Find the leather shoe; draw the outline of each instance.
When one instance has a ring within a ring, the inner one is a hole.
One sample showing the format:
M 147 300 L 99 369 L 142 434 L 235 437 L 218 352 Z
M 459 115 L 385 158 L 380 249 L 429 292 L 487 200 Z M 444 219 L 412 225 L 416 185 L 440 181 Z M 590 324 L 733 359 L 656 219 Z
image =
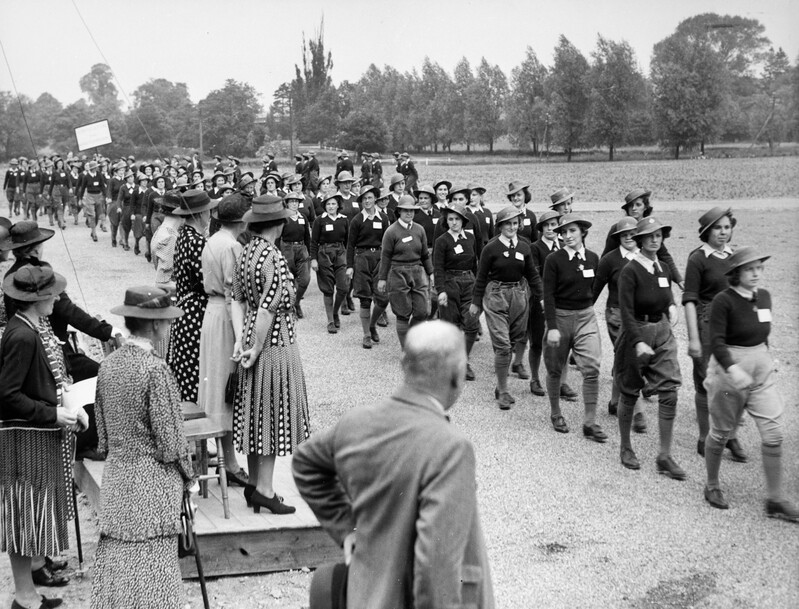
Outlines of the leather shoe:
M 370 336 L 364 336 L 362 340 L 362 347 L 365 349 L 371 349 L 372 347 L 372 341 Z
M 295 507 L 284 504 L 281 497 L 275 493 L 270 499 L 255 490 L 254 490 L 251 496 L 251 501 L 254 513 L 259 514 L 261 507 L 265 507 L 274 514 L 282 515 L 283 514 L 290 514 L 296 511 Z
M 335 334 L 338 332 L 338 328 L 334 322 L 329 322 L 327 325 L 327 332 L 330 334 Z
M 545 396 L 546 393 L 538 379 L 535 379 L 530 382 L 530 391 L 533 395 L 540 396 Z
M 53 609 L 60 606 L 62 604 L 63 600 L 59 598 L 53 598 L 49 599 L 42 595 L 41 598 L 41 603 L 37 609 Z M 25 609 L 15 599 L 12 603 L 11 609 Z
M 640 470 L 640 463 L 636 456 L 634 452 L 631 448 L 622 447 L 620 451 L 620 456 L 621 464 L 626 468 L 634 470 Z
M 563 433 L 568 433 L 569 429 L 563 416 L 561 415 L 554 415 L 556 416 L 551 416 L 551 420 L 553 427 L 556 432 Z
M 679 481 L 682 481 L 686 479 L 686 473 L 674 460 L 670 455 L 664 458 L 658 457 L 656 459 L 656 467 L 658 473 Z
M 511 365 L 511 372 L 517 375 L 521 379 L 525 380 L 530 378 L 530 374 L 526 370 L 523 363 L 519 363 Z
M 347 316 L 351 314 L 351 312 L 349 308 L 345 305 L 343 305 L 340 307 L 340 311 L 341 315 L 343 315 Z
M 68 565 L 68 559 L 58 559 L 60 558 L 53 559 L 49 557 L 45 557 L 45 565 L 49 567 L 53 571 L 60 571 L 65 569 Z
M 705 485 L 704 492 L 704 498 L 714 508 L 725 510 L 729 508 L 729 505 L 726 501 L 721 490 L 717 488 L 715 489 L 710 489 Z
M 370 327 L 370 337 L 372 342 L 374 343 L 378 343 L 380 342 L 380 338 L 376 328 L 374 327 Z
M 578 396 L 577 392 L 572 389 L 567 383 L 563 383 L 560 388 L 560 398 L 571 402 L 576 401 Z
M 494 393 L 495 399 L 499 400 L 500 394 L 498 387 L 495 387 Z M 511 399 L 511 403 L 515 403 L 515 398 L 513 398 L 513 396 L 508 393 L 507 395 L 509 395 Z
M 730 449 L 732 460 L 737 462 L 744 463 L 748 462 L 748 456 L 740 444 L 737 438 L 730 438 L 726 443 L 726 448 Z
M 799 522 L 799 511 L 793 504 L 786 500 L 782 499 L 783 500 L 767 500 L 765 507 L 767 517 L 787 520 L 791 522 Z
M 69 577 L 59 574 L 54 573 L 50 568 L 44 565 L 40 568 L 32 571 L 31 573 L 34 584 L 38 586 L 55 587 L 59 587 L 67 585 L 69 582 Z
M 465 377 L 467 381 L 474 381 L 476 378 L 475 374 L 471 367 L 469 363 L 467 361 L 467 366 L 466 370 Z
M 515 399 L 507 392 L 503 392 L 499 394 L 498 400 L 499 408 L 502 410 L 509 410 L 514 402 L 515 404 Z
M 584 437 L 592 440 L 598 443 L 603 443 L 607 441 L 607 436 L 598 424 L 593 424 L 591 425 L 583 425 L 583 429 L 582 427 Z
M 248 475 L 246 471 L 241 468 L 236 472 L 232 472 L 226 469 L 226 474 L 228 486 L 235 486 L 246 487 L 248 484 Z
M 645 417 L 643 413 L 639 411 L 639 413 L 634 414 L 632 426 L 633 431 L 637 433 L 646 433 L 647 429 L 647 425 Z

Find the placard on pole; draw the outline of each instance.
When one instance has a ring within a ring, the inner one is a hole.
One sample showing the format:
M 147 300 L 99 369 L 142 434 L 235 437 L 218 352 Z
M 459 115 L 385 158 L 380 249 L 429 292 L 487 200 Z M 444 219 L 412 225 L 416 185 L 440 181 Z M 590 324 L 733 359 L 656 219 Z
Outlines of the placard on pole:
M 77 127 L 74 129 L 79 151 L 83 151 L 93 148 L 112 143 L 108 120 L 105 119 Z

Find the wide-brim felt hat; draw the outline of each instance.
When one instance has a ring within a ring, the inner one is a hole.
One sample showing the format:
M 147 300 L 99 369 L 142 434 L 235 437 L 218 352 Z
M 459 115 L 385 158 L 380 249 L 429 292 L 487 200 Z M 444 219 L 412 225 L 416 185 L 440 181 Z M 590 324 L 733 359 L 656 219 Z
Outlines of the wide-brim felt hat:
M 559 224 L 555 231 L 558 232 L 562 232 L 567 225 L 575 223 L 585 229 L 591 228 L 592 223 L 585 218 L 582 214 L 576 213 L 569 213 L 560 217 Z
M 559 189 L 550 195 L 551 202 L 550 209 L 574 197 L 574 193 L 569 191 L 568 189 L 562 188 L 564 189 Z
M 238 193 L 234 193 L 221 198 L 217 207 L 211 213 L 212 217 L 221 222 L 232 223 L 238 223 L 243 222 L 243 217 L 250 208 L 250 204 L 247 198 L 242 196 Z
M 413 196 L 409 195 L 404 195 L 400 197 L 396 206 L 396 209 L 416 210 L 420 208 Z
M 272 179 L 275 181 L 277 188 L 283 185 L 284 181 L 283 177 L 279 173 L 275 172 L 269 172 L 264 178 L 264 184 L 268 179 Z
M 249 223 L 272 221 L 284 219 L 288 218 L 290 212 L 284 207 L 282 197 L 268 194 L 253 197 L 251 209 L 244 214 L 243 221 Z
M 0 227 L 5 228 L 3 229 L 9 230 L 13 224 L 13 222 L 9 219 L 4 217 L 0 217 Z
M 342 196 L 338 192 L 330 193 L 321 201 L 323 210 L 329 201 L 336 200 L 340 210 L 342 208 L 343 202 Z
M 413 191 L 414 196 L 418 199 L 421 193 L 428 194 L 431 198 L 432 201 L 436 201 L 436 194 L 434 189 L 430 184 L 426 184 Z
M 744 246 L 737 249 L 728 259 L 728 268 L 724 273 L 728 275 L 732 274 L 736 269 L 756 261 L 762 262 L 769 259 L 772 256 L 762 254 L 757 248 L 750 246 Z
M 632 216 L 626 216 L 618 221 L 613 227 L 612 230 L 611 235 L 618 238 L 621 233 L 629 231 L 636 231 L 638 223 Z
M 0 243 L 0 251 L 8 251 L 18 249 L 43 242 L 53 237 L 55 231 L 48 229 L 40 228 L 36 222 L 31 220 L 24 220 L 12 225 L 9 229 L 9 236 Z
M 250 184 L 255 182 L 255 178 L 248 174 L 244 174 L 241 178 L 238 185 L 240 189 Z
M 346 597 L 348 576 L 348 567 L 344 562 L 339 563 L 330 563 L 319 566 L 313 574 L 309 592 L 309 609 L 346 609 L 347 601 Z
M 525 197 L 525 203 L 529 203 L 531 199 L 531 194 L 529 189 L 529 185 L 523 183 L 519 181 L 513 181 L 509 183 L 507 192 L 506 193 L 506 197 L 510 200 L 513 195 L 523 190 Z
M 439 186 L 443 184 L 447 186 L 448 191 L 452 189 L 452 184 L 449 180 L 443 179 L 439 180 L 433 184 L 433 188 L 437 191 Z
M 483 186 L 480 184 L 476 182 L 471 182 L 467 184 L 467 189 L 470 191 L 478 191 L 481 195 L 485 194 L 485 193 L 487 189 Z
M 356 199 L 358 202 L 362 202 L 363 197 L 367 194 L 371 193 L 374 194 L 376 200 L 380 194 L 379 189 L 373 186 L 369 185 L 363 188 Z
M 220 172 L 215 172 L 212 177 L 213 182 L 216 183 L 216 180 L 221 177 L 221 178 L 225 179 L 227 178 L 227 174 L 223 172 L 219 171 Z
M 442 211 L 442 216 L 446 219 L 447 216 L 452 213 L 457 214 L 462 220 L 464 226 L 466 226 L 470 221 L 467 215 L 466 206 L 460 203 L 454 203 L 450 202 Z
M 389 184 L 389 188 L 393 188 L 393 186 L 400 182 L 405 181 L 405 176 L 399 173 L 396 173 L 391 176 Z
M 643 198 L 646 206 L 650 207 L 649 198 L 653 192 L 642 188 L 636 188 L 631 191 L 625 195 L 625 203 L 620 207 L 626 210 L 631 203 L 637 199 Z
M 719 220 L 725 216 L 732 216 L 732 211 L 730 207 L 726 209 L 716 206 L 701 216 L 699 219 L 700 228 L 698 230 L 699 235 L 701 235 L 709 229 Z M 734 222 L 732 226 L 735 226 Z
M 184 315 L 183 310 L 173 305 L 172 295 L 168 290 L 154 286 L 136 286 L 126 289 L 123 304 L 111 308 L 111 313 L 119 316 L 146 319 L 174 319 Z
M 290 186 L 297 183 L 302 183 L 302 176 L 299 174 L 292 174 L 290 178 L 285 181 L 284 184 L 286 186 Z
M 336 184 L 344 182 L 354 182 L 355 180 L 352 174 L 346 170 L 342 170 L 334 180 Z
M 87 163 L 86 166 L 88 170 L 96 169 L 98 168 L 98 164 L 97 162 L 92 160 Z M 35 160 L 31 162 L 36 162 Z
M 220 199 L 211 199 L 205 190 L 197 189 L 192 189 L 183 193 L 182 199 L 180 207 L 173 212 L 177 216 L 187 216 L 201 213 L 214 209 L 219 203 Z
M 560 218 L 560 214 L 553 210 L 546 210 L 538 219 L 536 226 L 537 231 L 541 231 L 544 224 L 550 220 Z
M 21 267 L 14 273 L 7 275 L 3 283 L 3 289 L 4 295 L 17 301 L 30 302 L 42 301 L 62 293 L 66 287 L 68 281 L 61 275 L 54 272 L 50 266 L 34 266 L 29 264 Z
M 448 193 L 447 198 L 448 201 L 451 201 L 453 196 L 459 193 L 463 193 L 468 201 L 470 197 L 470 190 L 466 185 L 461 185 L 456 187 L 451 187 Z
M 514 206 L 509 206 L 502 209 L 498 212 L 495 220 L 495 224 L 497 227 L 502 223 L 508 221 L 521 215 L 523 215 L 523 211 L 519 209 Z
M 658 230 L 662 230 L 662 235 L 664 239 L 669 237 L 671 232 L 672 227 L 670 225 L 662 224 L 660 220 L 653 216 L 650 216 L 643 218 L 637 222 L 635 237 L 642 237 L 648 234 L 651 234 Z
M 305 196 L 302 192 L 298 192 L 290 191 L 283 196 L 283 200 L 287 203 L 291 200 L 300 202 L 304 201 Z

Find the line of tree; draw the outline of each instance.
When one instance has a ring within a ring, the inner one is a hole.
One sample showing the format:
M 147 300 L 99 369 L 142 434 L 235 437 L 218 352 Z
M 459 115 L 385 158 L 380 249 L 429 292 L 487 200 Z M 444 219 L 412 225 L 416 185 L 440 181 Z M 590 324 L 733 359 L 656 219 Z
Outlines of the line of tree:
M 522 62 L 507 75 L 484 58 L 474 67 L 463 57 L 450 73 L 428 57 L 420 68 L 403 73 L 390 66 L 370 66 L 357 82 L 333 83 L 333 56 L 324 46 L 324 22 L 309 40 L 302 40 L 302 65 L 297 65 L 294 79 L 278 87 L 264 122 L 256 88 L 231 79 L 196 104 L 191 101 L 187 85 L 160 78 L 148 81 L 132 92 L 131 109 L 123 111 L 111 69 L 100 63 L 79 80 L 85 98 L 65 106 L 47 92 L 34 100 L 0 90 L 0 159 L 31 153 L 29 129 L 37 150 L 75 150 L 74 127 L 108 118 L 115 144 L 103 149 L 109 156 L 131 150 L 147 157 L 200 146 L 206 154 L 254 155 L 264 144 L 288 139 L 339 146 L 358 152 L 369 150 L 451 151 L 454 144 L 464 146 L 467 153 L 482 145 L 493 152 L 496 140 L 507 135 L 518 150 L 537 154 L 562 151 L 570 161 L 576 150 L 602 147 L 612 161 L 618 146 L 661 144 L 678 158 L 681 151 L 714 142 L 778 142 L 799 140 L 799 72 L 780 47 L 775 50 L 758 20 L 707 13 L 682 21 L 673 34 L 654 45 L 649 75 L 643 72 L 629 43 L 598 37 L 595 49 L 586 57 L 564 36 L 560 37 L 551 67 L 543 64 L 529 46 Z

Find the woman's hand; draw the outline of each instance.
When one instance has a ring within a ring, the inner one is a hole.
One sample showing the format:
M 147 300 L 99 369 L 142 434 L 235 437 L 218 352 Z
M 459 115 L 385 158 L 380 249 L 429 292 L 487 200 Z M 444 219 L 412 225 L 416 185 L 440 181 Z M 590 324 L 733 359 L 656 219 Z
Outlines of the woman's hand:
M 74 430 L 77 426 L 77 413 L 70 411 L 63 407 L 57 407 L 56 412 L 57 413 L 56 424 L 60 427 L 70 430 Z
M 380 294 L 385 293 L 386 289 L 386 280 L 379 280 L 377 286 L 377 290 Z
M 356 533 L 353 531 L 346 536 L 343 543 L 344 560 L 346 565 L 350 565 L 352 558 L 355 548 L 356 537 Z
M 316 272 L 318 271 L 319 267 L 318 261 L 316 260 L 311 260 L 311 269 Z
M 469 312 L 471 315 L 476 317 L 480 315 L 481 311 L 481 308 L 477 305 L 473 303 L 469 305 Z
M 702 347 L 701 342 L 698 338 L 693 340 L 689 340 L 688 350 L 688 354 L 691 358 L 698 359 L 702 357 Z
M 240 341 L 236 340 L 234 346 L 233 352 L 231 358 L 234 362 L 239 362 L 241 361 L 243 350 Z
M 89 425 L 89 417 L 84 408 L 80 408 L 77 412 L 77 423 L 78 427 L 77 431 L 84 431 L 88 429 Z
M 240 362 L 242 366 L 246 369 L 252 367 L 258 359 L 260 352 L 256 352 L 256 349 L 253 347 L 242 352 L 240 356 Z
M 348 279 L 352 279 L 354 272 L 354 268 L 352 267 L 348 267 L 345 272 L 346 275 Z
M 547 332 L 547 345 L 551 347 L 558 347 L 560 343 L 560 334 L 558 329 L 552 329 Z
M 752 377 L 742 368 L 737 364 L 733 364 L 726 371 L 733 386 L 738 390 L 744 390 L 749 388 L 753 383 Z
M 654 355 L 654 351 L 649 345 L 641 341 L 635 344 L 635 348 L 636 352 L 636 356 L 639 360 L 644 359 L 648 360 L 650 358 Z
M 679 320 L 678 311 L 677 306 L 673 304 L 669 306 L 668 313 L 669 320 L 673 328 L 677 324 Z
M 438 305 L 441 307 L 447 307 L 448 305 L 448 300 L 447 293 L 445 292 L 441 292 L 438 296 L 437 301 L 438 299 Z

